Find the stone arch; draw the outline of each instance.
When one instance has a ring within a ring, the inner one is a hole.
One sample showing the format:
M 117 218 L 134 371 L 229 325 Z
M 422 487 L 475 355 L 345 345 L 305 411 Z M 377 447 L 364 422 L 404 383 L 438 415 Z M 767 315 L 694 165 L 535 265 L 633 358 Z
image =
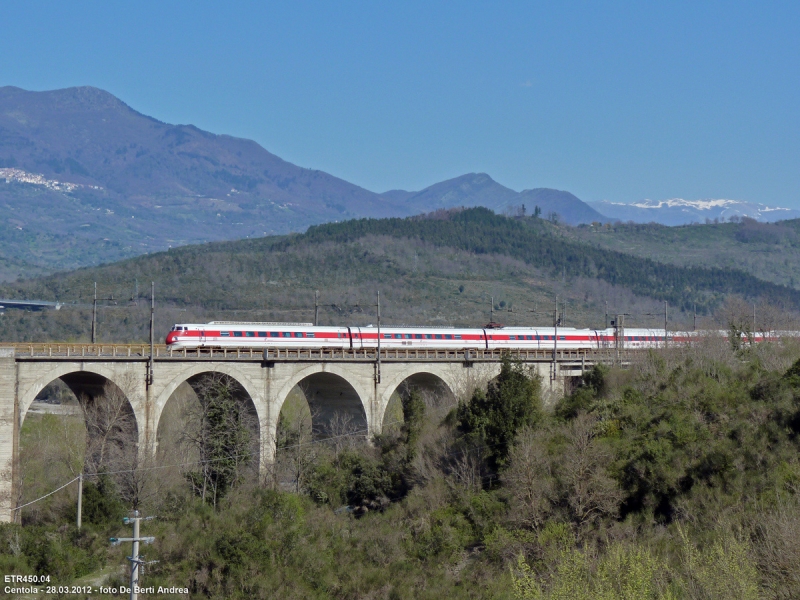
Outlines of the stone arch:
M 113 389 L 125 397 L 133 415 L 137 434 L 137 441 L 141 449 L 146 429 L 146 416 L 142 411 L 143 402 L 134 396 L 139 395 L 134 378 L 138 375 L 131 369 L 120 372 L 99 364 L 84 363 L 79 366 L 72 363 L 62 363 L 49 370 L 46 374 L 40 376 L 19 393 L 19 426 L 22 427 L 25 418 L 31 405 L 40 392 L 49 384 L 57 379 L 61 379 L 78 398 L 83 393 L 92 398 L 101 396 L 106 385 L 111 385 Z M 123 381 L 128 377 L 131 381 Z
M 329 435 L 334 417 L 340 415 L 347 420 L 349 429 L 362 432 L 367 436 L 371 433 L 372 417 L 368 400 L 371 394 L 355 376 L 337 365 L 324 364 L 310 366 L 295 373 L 279 390 L 275 399 L 274 412 L 275 417 L 274 422 L 276 430 L 279 415 L 285 401 L 291 390 L 296 387 L 300 388 L 308 403 L 312 414 L 312 429 L 316 438 L 323 438 Z
M 180 385 L 203 373 L 218 373 L 229 377 L 238 384 L 247 395 L 255 409 L 260 429 L 268 418 L 263 401 L 263 393 L 260 386 L 249 377 L 244 371 L 229 363 L 215 363 L 211 369 L 207 364 L 198 363 L 192 363 L 170 379 L 156 397 L 153 409 L 153 431 L 158 432 L 161 416 L 166 404 Z
M 426 403 L 431 408 L 437 403 L 442 406 L 450 406 L 456 404 L 456 396 L 454 392 L 454 386 L 449 372 L 434 372 L 434 369 L 424 368 L 410 373 L 407 371 L 396 376 L 388 382 L 383 393 L 382 400 L 383 411 L 381 416 L 382 428 L 395 424 L 386 422 L 387 417 L 393 418 L 394 411 L 390 410 L 393 402 L 399 402 L 413 390 L 421 391 L 425 397 Z
M 264 426 L 266 417 L 263 403 L 259 388 L 242 370 L 233 365 L 222 363 L 211 365 L 196 363 L 185 369 L 168 381 L 155 400 L 153 420 L 153 433 L 156 443 L 153 451 L 158 452 L 158 445 L 161 437 L 170 434 L 169 424 L 161 422 L 169 414 L 174 417 L 177 413 L 168 409 L 168 405 L 182 385 L 186 385 L 196 397 L 211 377 L 222 376 L 230 383 L 232 395 L 250 416 L 248 423 L 252 437 L 252 452 L 257 455 L 254 464 L 261 466 L 265 456 L 272 453 L 262 448 L 264 441 Z

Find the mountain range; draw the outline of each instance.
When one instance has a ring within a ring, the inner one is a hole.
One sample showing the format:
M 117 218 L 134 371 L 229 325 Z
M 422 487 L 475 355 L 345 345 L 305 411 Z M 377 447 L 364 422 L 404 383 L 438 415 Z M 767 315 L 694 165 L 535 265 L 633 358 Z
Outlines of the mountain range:
M 396 191 L 378 194 L 321 171 L 300 167 L 279 158 L 253 141 L 205 132 L 191 125 L 171 125 L 139 113 L 108 92 L 88 86 L 36 93 L 13 87 L 0 87 L 0 263 L 28 265 L 29 269 L 63 269 L 104 262 L 184 244 L 304 231 L 309 225 L 362 217 L 406 216 L 430 210 L 458 206 L 484 206 L 499 212 L 525 204 L 531 212 L 538 203 L 544 215 L 555 213 L 571 225 L 604 218 L 570 193 L 546 189 L 525 190 L 520 194 L 501 185 L 485 174 L 469 174 L 436 184 L 418 192 Z
M 181 245 L 304 231 L 311 225 L 366 217 L 403 217 L 439 209 L 483 206 L 499 213 L 533 213 L 571 225 L 618 220 L 678 224 L 739 214 L 765 220 L 798 216 L 799 212 L 721 200 L 700 204 L 677 200 L 629 205 L 606 202 L 587 204 L 569 192 L 543 188 L 515 191 L 500 184 L 484 173 L 468 173 L 417 191 L 393 190 L 382 193 L 373 192 L 324 172 L 291 164 L 250 140 L 209 133 L 191 125 L 171 125 L 138 112 L 108 92 L 88 86 L 35 93 L 9 86 L 0 88 L 0 280 L 108 262 Z

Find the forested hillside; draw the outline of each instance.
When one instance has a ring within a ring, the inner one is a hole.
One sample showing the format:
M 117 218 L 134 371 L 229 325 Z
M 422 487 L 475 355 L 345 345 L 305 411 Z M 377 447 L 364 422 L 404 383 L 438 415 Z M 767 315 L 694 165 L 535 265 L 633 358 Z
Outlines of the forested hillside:
M 738 222 L 716 223 L 671 227 L 655 224 L 616 223 L 608 226 L 596 227 L 560 228 L 561 234 L 571 240 L 654 260 L 684 266 L 713 266 L 743 270 L 761 279 L 795 288 L 800 282 L 800 220 L 789 220 L 776 223 L 761 223 L 747 219 Z
M 87 306 L 97 280 L 100 300 L 101 341 L 146 340 L 148 282 L 156 282 L 159 338 L 173 323 L 224 319 L 312 321 L 315 291 L 319 291 L 321 323 L 373 323 L 375 291 L 383 292 L 385 323 L 480 326 L 488 321 L 493 300 L 496 320 L 513 325 L 552 324 L 555 295 L 560 296 L 559 313 L 566 325 L 604 327 L 606 307 L 610 314 L 625 313 L 628 325 L 657 326 L 663 325 L 663 301 L 669 301 L 671 323 L 676 327 L 691 327 L 695 307 L 707 326 L 727 326 L 726 303 L 734 297 L 757 303 L 761 327 L 782 328 L 800 304 L 800 291 L 765 281 L 737 269 L 673 265 L 593 246 L 564 234 L 573 231 L 535 217 L 517 218 L 498 216 L 483 208 L 442 212 L 418 218 L 352 221 L 315 227 L 304 234 L 184 247 L 107 265 L 0 286 L 0 297 L 57 300 L 68 304 L 58 312 L 30 313 L 8 310 L 0 321 L 0 338 L 7 340 L 86 340 L 91 316 Z

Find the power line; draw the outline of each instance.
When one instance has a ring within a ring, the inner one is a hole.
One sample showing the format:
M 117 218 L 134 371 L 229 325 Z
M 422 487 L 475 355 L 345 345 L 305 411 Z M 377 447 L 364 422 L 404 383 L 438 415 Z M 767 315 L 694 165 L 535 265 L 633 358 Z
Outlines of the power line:
M 58 488 L 43 496 L 27 503 L 16 507 L 17 508 L 12 509 L 12 512 L 17 511 L 25 507 L 35 503 L 48 497 L 63 489 L 80 478 L 80 477 L 76 477 Z

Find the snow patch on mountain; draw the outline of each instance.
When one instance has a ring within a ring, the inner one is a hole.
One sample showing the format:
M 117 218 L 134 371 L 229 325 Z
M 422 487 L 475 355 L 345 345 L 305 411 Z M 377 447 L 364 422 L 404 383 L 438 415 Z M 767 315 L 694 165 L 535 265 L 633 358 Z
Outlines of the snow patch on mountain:
M 590 203 L 594 209 L 613 219 L 643 223 L 654 222 L 666 225 L 679 225 L 716 220 L 725 221 L 734 218 L 751 218 L 759 221 L 770 222 L 789 219 L 800 218 L 800 210 L 730 199 L 710 199 L 688 200 L 680 198 L 672 198 L 664 200 L 646 200 L 630 203 L 624 203 L 605 201 Z

